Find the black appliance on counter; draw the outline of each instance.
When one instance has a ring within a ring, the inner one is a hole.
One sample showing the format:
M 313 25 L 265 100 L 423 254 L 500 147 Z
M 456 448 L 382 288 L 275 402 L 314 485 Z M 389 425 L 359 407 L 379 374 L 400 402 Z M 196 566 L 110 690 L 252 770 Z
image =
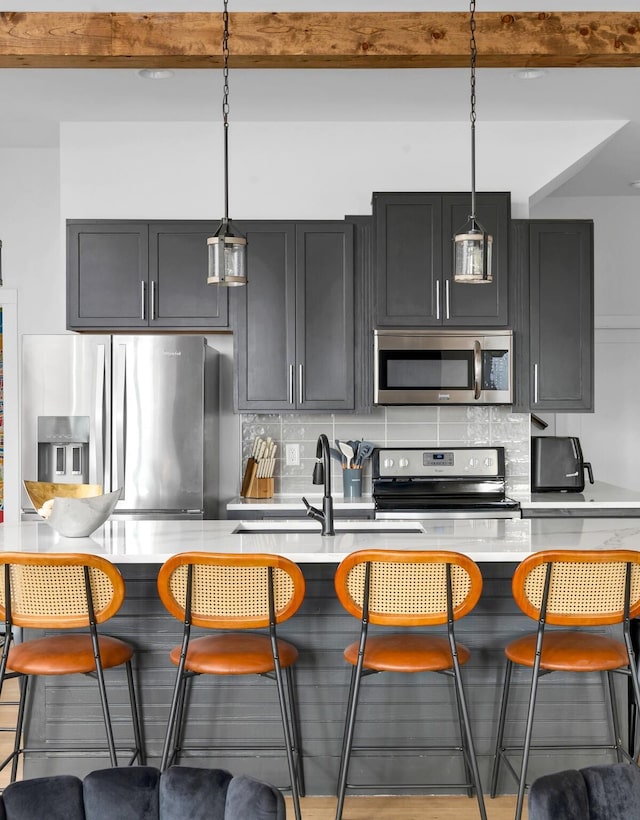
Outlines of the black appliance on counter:
M 549 492 L 553 491 L 582 492 L 585 486 L 584 471 L 588 472 L 590 484 L 594 483 L 592 468 L 590 463 L 584 461 L 579 438 L 575 437 L 562 437 L 540 436 L 531 438 L 531 486 L 532 492 Z
M 411 447 L 407 448 L 376 448 L 372 455 L 372 492 L 376 519 L 475 518 L 520 518 L 520 504 L 505 496 L 505 466 L 504 447 L 451 447 L 435 448 Z

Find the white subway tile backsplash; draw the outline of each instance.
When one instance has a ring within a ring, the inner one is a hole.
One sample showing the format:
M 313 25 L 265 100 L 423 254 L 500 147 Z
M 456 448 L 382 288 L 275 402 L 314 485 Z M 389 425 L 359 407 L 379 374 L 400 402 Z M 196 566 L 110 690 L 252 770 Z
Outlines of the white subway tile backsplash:
M 241 420 L 242 435 L 241 454 L 245 464 L 256 434 L 264 438 L 270 435 L 278 445 L 275 477 L 275 492 L 281 494 L 301 494 L 318 492 L 311 481 L 315 459 L 316 440 L 321 433 L 325 433 L 332 447 L 335 440 L 365 439 L 379 446 L 414 446 L 435 447 L 458 446 L 505 446 L 507 494 L 519 498 L 527 498 L 530 492 L 530 415 L 511 413 L 511 408 L 506 406 L 488 406 L 422 407 L 375 407 L 370 414 L 357 415 L 288 413 L 284 414 L 243 414 Z M 287 443 L 298 443 L 300 450 L 300 465 L 287 467 L 284 456 Z M 332 459 L 332 479 L 334 495 L 342 495 L 341 465 Z M 369 460 L 363 468 L 362 493 L 371 493 L 371 465 Z

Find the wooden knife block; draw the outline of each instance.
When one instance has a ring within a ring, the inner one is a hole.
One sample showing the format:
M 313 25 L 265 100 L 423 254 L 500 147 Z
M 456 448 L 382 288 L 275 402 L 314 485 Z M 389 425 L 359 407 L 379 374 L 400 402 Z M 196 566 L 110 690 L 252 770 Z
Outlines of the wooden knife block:
M 265 478 L 258 478 L 256 475 L 258 463 L 252 458 L 249 458 L 246 466 L 241 489 L 241 496 L 249 498 L 271 498 L 274 494 L 274 481 L 273 477 Z

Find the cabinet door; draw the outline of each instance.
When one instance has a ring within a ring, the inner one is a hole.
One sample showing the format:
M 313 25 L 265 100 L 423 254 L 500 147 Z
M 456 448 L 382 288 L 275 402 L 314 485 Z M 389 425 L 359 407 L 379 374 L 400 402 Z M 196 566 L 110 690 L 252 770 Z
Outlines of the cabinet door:
M 376 285 L 376 322 L 378 327 L 427 326 L 441 324 L 440 295 L 442 264 L 442 197 L 438 194 L 414 193 L 374 193 L 373 201 Z
M 444 325 L 467 327 L 507 326 L 508 322 L 508 245 L 510 206 L 510 193 L 478 193 L 476 197 L 476 217 L 487 232 L 493 237 L 492 256 L 492 282 L 472 285 L 453 282 L 454 264 L 453 237 L 468 221 L 471 208 L 471 193 L 443 195 L 443 280 L 444 290 L 442 314 Z
M 147 302 L 148 272 L 148 224 L 136 222 L 68 221 L 67 226 L 67 327 L 72 330 L 93 329 L 142 328 L 148 325 Z
M 529 239 L 531 347 L 530 351 L 531 409 L 542 411 L 581 411 L 593 409 L 593 226 L 591 221 L 532 221 L 529 225 Z
M 354 370 L 354 240 L 353 225 L 343 222 L 299 223 L 296 228 L 296 404 L 299 409 L 320 410 L 336 410 L 353 409 L 355 405 Z
M 215 233 L 218 224 L 212 222 L 196 221 L 192 222 L 165 222 L 151 223 L 149 227 L 149 299 L 148 314 L 150 327 L 167 328 L 197 328 L 203 330 L 228 326 L 228 288 L 207 284 L 207 269 L 208 259 L 207 238 Z
M 235 343 L 237 404 L 239 410 L 252 410 L 256 412 L 295 409 L 295 224 L 287 222 L 258 221 L 238 223 L 237 227 L 247 238 L 247 267 L 248 285 L 235 289 L 233 296 L 237 298 L 237 306 Z

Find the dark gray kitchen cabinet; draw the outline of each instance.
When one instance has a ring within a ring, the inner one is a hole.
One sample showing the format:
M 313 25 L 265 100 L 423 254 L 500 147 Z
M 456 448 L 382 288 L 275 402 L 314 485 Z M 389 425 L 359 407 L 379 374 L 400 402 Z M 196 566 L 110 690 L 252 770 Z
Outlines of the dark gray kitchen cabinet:
M 432 326 L 483 327 L 506 326 L 508 322 L 508 252 L 510 205 L 510 193 L 478 193 L 476 204 L 476 217 L 493 237 L 492 282 L 475 285 L 461 284 L 453 282 L 453 236 L 469 219 L 471 193 L 415 193 L 373 193 L 376 294 L 376 323 L 378 327 L 425 327 Z
M 535 411 L 584 412 L 593 410 L 594 327 L 593 306 L 593 222 L 589 220 L 517 220 L 512 223 L 512 265 L 514 272 L 513 304 L 516 360 L 516 408 Z
M 238 228 L 246 235 L 248 242 L 248 285 L 237 292 L 235 350 L 238 409 L 259 412 L 298 410 L 346 410 L 354 408 L 354 226 L 343 221 L 297 222 L 256 221 L 238 223 Z
M 226 289 L 207 284 L 207 239 L 217 229 L 214 223 L 202 221 L 160 221 L 156 222 L 110 221 L 74 221 L 67 221 L 67 328 L 74 330 L 214 329 L 228 326 L 228 298 Z

